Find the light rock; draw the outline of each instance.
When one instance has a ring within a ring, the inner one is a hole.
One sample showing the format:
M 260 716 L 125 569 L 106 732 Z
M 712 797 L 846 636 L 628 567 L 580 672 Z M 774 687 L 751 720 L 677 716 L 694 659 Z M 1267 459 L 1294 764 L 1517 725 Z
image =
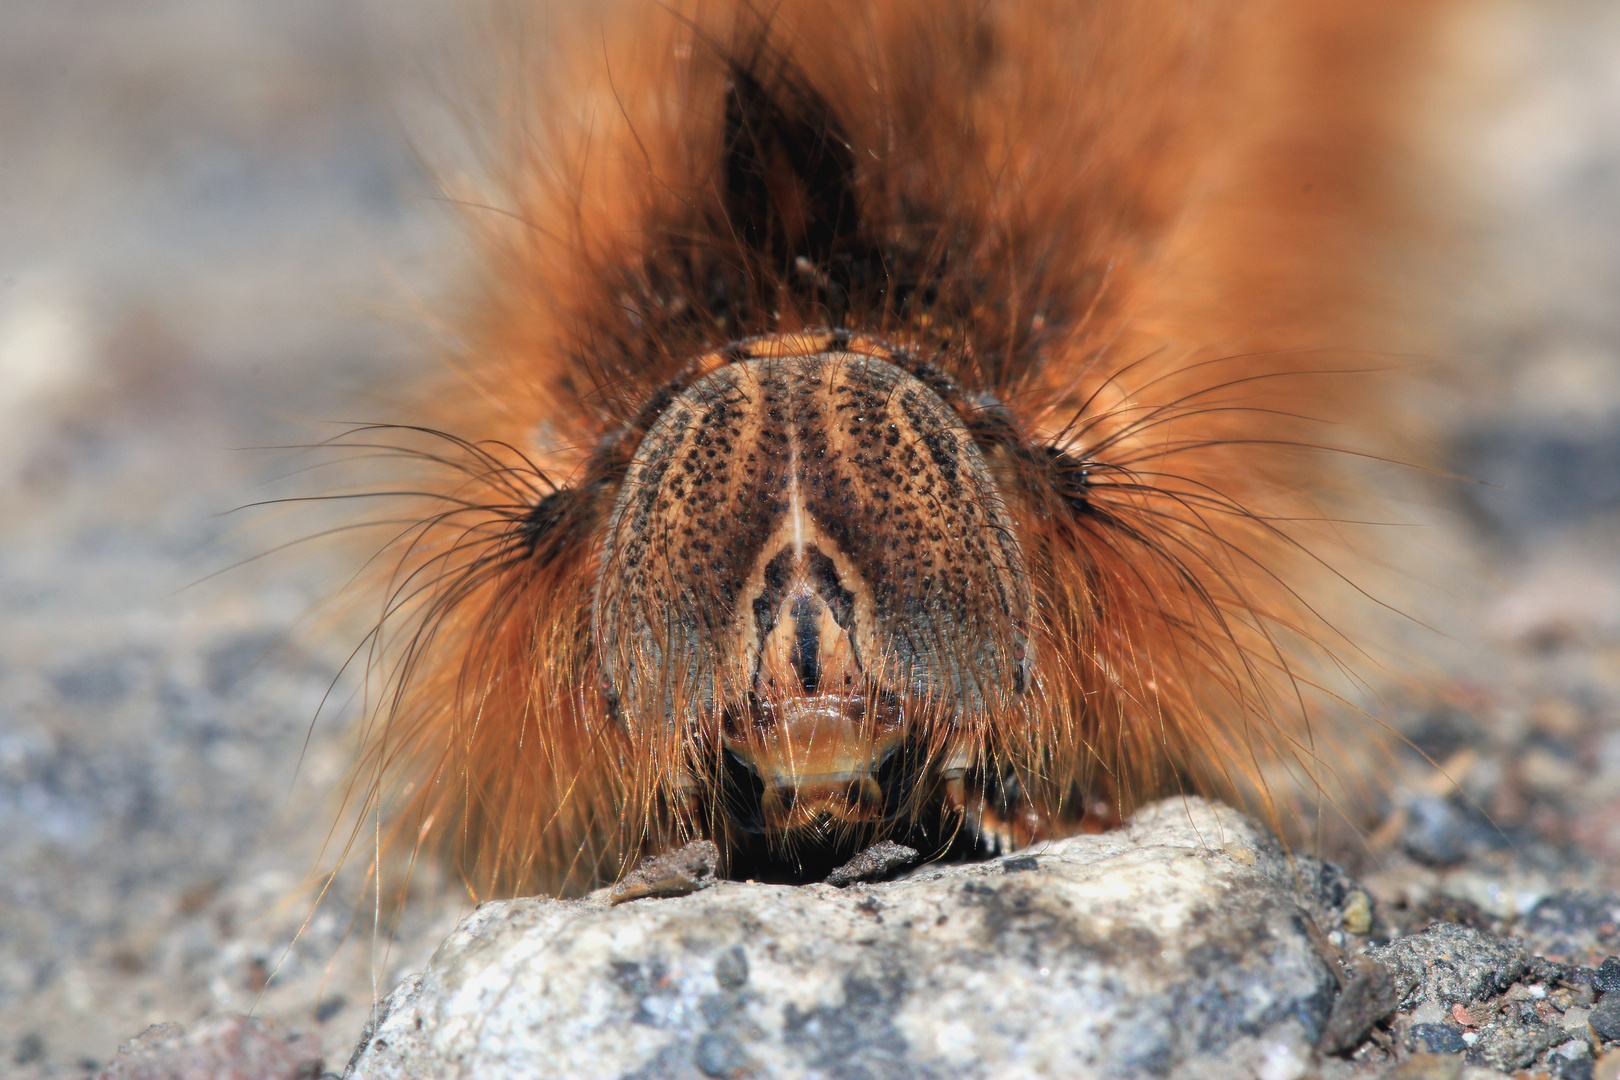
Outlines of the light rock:
M 899 881 L 843 888 L 726 882 L 687 896 L 610 905 L 604 893 L 576 901 L 525 899 L 485 904 L 462 922 L 422 973 L 405 980 L 382 1005 L 345 1075 L 360 1080 L 532 1077 L 625 1078 L 1173 1077 L 1294 1079 L 1305 1073 L 1338 991 L 1335 975 L 1293 889 L 1294 875 L 1273 841 L 1233 809 L 1177 798 L 1148 808 L 1117 832 L 1058 841 L 987 863 L 924 867 Z

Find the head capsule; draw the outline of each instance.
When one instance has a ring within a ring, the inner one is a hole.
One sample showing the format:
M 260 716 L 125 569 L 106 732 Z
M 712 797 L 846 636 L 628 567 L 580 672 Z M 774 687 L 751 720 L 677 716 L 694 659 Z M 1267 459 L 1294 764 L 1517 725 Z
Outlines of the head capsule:
M 988 718 L 1004 714 L 1028 682 L 1030 592 L 1023 554 L 989 465 L 958 412 L 894 351 L 876 342 L 817 332 L 762 338 L 736 345 L 667 402 L 637 446 L 608 521 L 595 590 L 594 639 L 621 725 L 680 767 L 684 798 L 720 810 L 730 831 L 778 837 L 842 827 L 869 833 L 887 829 L 937 798 L 986 743 Z

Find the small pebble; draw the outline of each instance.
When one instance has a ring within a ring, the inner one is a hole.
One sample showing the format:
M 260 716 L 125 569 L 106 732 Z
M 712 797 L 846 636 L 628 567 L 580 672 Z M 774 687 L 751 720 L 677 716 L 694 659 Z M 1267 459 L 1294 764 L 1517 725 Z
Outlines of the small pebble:
M 1411 1042 L 1414 1047 L 1419 1047 L 1431 1054 L 1461 1054 L 1468 1048 L 1462 1033 L 1449 1025 L 1441 1023 L 1415 1024 L 1411 1030 Z
M 1557 1074 L 1558 1080 L 1595 1080 L 1596 1074 L 1595 1063 L 1593 1059 L 1588 1057 L 1568 1060 L 1559 1067 Z
M 688 895 L 717 883 L 719 856 L 717 845 L 712 840 L 698 840 L 672 851 L 647 858 L 612 888 L 609 897 L 614 905 L 633 900 L 651 897 L 667 898 Z
M 1346 932 L 1357 935 L 1364 935 L 1370 932 L 1373 920 L 1374 911 L 1371 896 L 1364 890 L 1359 888 L 1351 892 L 1344 907 L 1341 922 L 1343 928 Z
M 1431 998 L 1449 1010 L 1452 1005 L 1489 1000 L 1509 989 L 1527 973 L 1531 961 L 1517 940 L 1505 939 L 1464 926 L 1442 922 L 1367 952 L 1391 969 L 1398 984 L 1411 987 L 1404 996 L 1405 1006 L 1412 1008 Z
M 1597 969 L 1592 981 L 1593 988 L 1601 992 L 1620 990 L 1620 957 L 1614 956 L 1608 956 Z
M 749 967 L 746 954 L 740 945 L 722 954 L 715 963 L 715 980 L 722 990 L 737 990 L 747 984 L 749 973 Z
M 1548 1060 L 1552 1063 L 1555 1059 L 1572 1060 L 1592 1058 L 1592 1050 L 1589 1042 L 1586 1038 L 1578 1037 L 1566 1041 L 1552 1049 Z
M 1620 993 L 1606 993 L 1591 1011 L 1588 1022 L 1594 1035 L 1601 1041 L 1605 1043 L 1620 1041 Z
M 1434 867 L 1452 866 L 1463 861 L 1467 855 L 1467 822 L 1461 812 L 1449 800 L 1433 796 L 1419 796 L 1407 806 L 1407 824 L 1401 838 L 1406 852 L 1423 864 Z
M 724 1078 L 737 1076 L 747 1068 L 747 1061 L 740 1046 L 735 1039 L 728 1035 L 709 1032 L 699 1038 L 694 1053 L 694 1064 L 707 1077 Z
M 825 879 L 825 883 L 841 888 L 857 882 L 880 879 L 897 870 L 915 863 L 921 855 L 917 850 L 891 841 L 883 840 L 870 846 L 843 865 L 832 871 Z

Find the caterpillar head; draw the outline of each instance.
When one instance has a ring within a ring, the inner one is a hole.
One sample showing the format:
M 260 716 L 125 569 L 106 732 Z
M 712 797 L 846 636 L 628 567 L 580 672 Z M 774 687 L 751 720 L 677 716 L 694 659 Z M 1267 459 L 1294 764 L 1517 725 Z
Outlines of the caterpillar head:
M 1016 710 L 1029 678 L 1031 595 L 1025 559 L 989 464 L 960 415 L 891 349 L 843 334 L 807 333 L 755 339 L 716 356 L 666 402 L 636 446 L 608 517 L 596 580 L 593 634 L 614 714 L 635 741 L 681 758 L 685 798 L 722 811 L 728 831 L 782 838 L 840 827 L 893 828 L 944 796 L 979 757 L 987 718 Z

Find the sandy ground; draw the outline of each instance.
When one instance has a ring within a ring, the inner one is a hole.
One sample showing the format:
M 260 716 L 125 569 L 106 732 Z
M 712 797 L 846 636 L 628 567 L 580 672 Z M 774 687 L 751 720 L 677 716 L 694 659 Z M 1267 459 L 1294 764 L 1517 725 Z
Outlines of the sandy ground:
M 319 1032 L 334 1064 L 347 1054 L 374 996 L 423 960 L 466 902 L 424 870 L 391 950 L 375 940 L 360 881 L 344 879 L 313 913 L 308 888 L 346 761 L 354 681 L 338 675 L 362 629 L 324 614 L 318 603 L 344 581 L 354 559 L 321 547 L 235 565 L 342 519 L 324 510 L 230 512 L 243 504 L 311 489 L 307 455 L 245 448 L 311 442 L 337 421 L 376 417 L 429 351 L 413 305 L 436 292 L 457 257 L 453 223 L 412 150 L 415 104 L 445 23 L 423 3 L 335 5 L 307 0 L 95 0 L 73 5 L 0 2 L 0 911 L 0 1072 L 23 1077 L 83 1077 L 147 1023 L 246 1008 Z M 1602 0 L 1499 0 L 1458 22 L 1424 139 L 1435 164 L 1425 188 L 1452 228 L 1441 261 L 1459 269 L 1435 300 L 1456 363 L 1422 402 L 1452 467 L 1484 483 L 1416 482 L 1430 562 L 1450 568 L 1422 614 L 1446 633 L 1418 639 L 1439 676 L 1389 706 L 1470 797 L 1459 800 L 1416 753 L 1398 771 L 1391 828 L 1337 854 L 1364 875 L 1396 922 L 1444 908 L 1507 924 L 1562 887 L 1620 892 L 1620 303 L 1620 10 Z M 1620 952 L 1597 937 L 1569 947 Z

